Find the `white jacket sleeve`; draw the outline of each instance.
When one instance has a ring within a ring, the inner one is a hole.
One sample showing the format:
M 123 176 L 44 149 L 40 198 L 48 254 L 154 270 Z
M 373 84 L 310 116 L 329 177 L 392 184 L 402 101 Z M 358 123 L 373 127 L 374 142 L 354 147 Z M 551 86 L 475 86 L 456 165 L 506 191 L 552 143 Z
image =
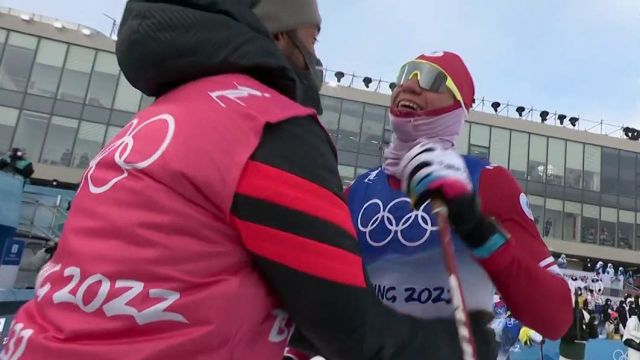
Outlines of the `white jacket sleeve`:
M 638 316 L 631 316 L 627 323 L 627 325 L 624 332 L 623 341 L 627 339 L 631 339 L 635 341 L 640 342 L 640 322 L 638 318 Z

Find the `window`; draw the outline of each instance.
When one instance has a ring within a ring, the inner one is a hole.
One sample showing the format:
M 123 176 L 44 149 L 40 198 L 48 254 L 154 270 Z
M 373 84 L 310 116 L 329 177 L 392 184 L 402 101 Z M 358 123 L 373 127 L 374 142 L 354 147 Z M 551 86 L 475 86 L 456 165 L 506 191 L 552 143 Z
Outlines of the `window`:
M 600 211 L 599 207 L 593 205 L 583 204 L 583 215 L 582 234 L 581 236 L 582 242 L 593 244 L 596 244 L 599 236 L 598 220 L 600 216 Z
M 33 94 L 49 97 L 55 97 L 56 92 L 60 77 L 67 49 L 67 45 L 63 43 L 45 39 L 41 39 L 36 53 L 35 62 L 29 83 L 27 92 Z
M 140 109 L 143 109 L 147 107 L 155 101 L 155 98 L 147 96 L 143 94 L 142 95 L 141 103 L 140 105 Z
M 584 152 L 584 189 L 591 191 L 600 191 L 600 180 L 601 158 L 601 152 L 600 147 L 591 145 L 585 145 Z
M 356 165 L 356 161 L 357 155 L 356 153 L 343 151 L 338 151 L 338 160 L 339 164 L 354 166 Z
M 562 221 L 563 201 L 555 199 L 546 199 L 545 214 L 545 221 L 543 225 L 543 236 L 558 239 L 562 239 Z
M 343 182 L 343 185 L 348 185 L 354 178 L 354 174 L 355 168 L 351 166 L 339 165 L 338 164 L 338 168 L 340 176 Z
M 85 98 L 91 70 L 95 56 L 95 51 L 90 49 L 71 45 L 69 48 L 60 84 L 58 95 L 58 99 L 82 103 Z
M 636 184 L 636 167 L 636 156 L 634 153 L 626 151 L 620 151 L 620 158 L 619 181 L 619 194 L 627 198 L 635 198 L 636 196 L 635 192 Z
M 491 135 L 490 156 L 489 160 L 494 164 L 500 165 L 508 169 L 509 151 L 509 147 L 510 135 L 509 130 L 498 128 L 493 127 L 491 130 Z
M 583 163 L 584 145 L 580 143 L 572 142 L 567 142 L 566 151 L 566 186 L 578 189 L 582 188 L 582 175 Z
M 105 145 L 109 143 L 122 129 L 122 127 L 116 126 L 109 126 L 107 129 L 105 140 Z
M 547 179 L 547 183 L 557 185 L 564 185 L 565 155 L 565 141 L 558 139 L 550 138 L 548 146 L 548 154 Z
M 465 122 L 462 128 L 461 134 L 460 135 L 457 140 L 457 144 L 456 145 L 459 153 L 463 155 L 467 155 L 469 152 L 469 144 L 470 128 L 470 124 L 466 122 Z
M 73 167 L 84 169 L 88 166 L 90 161 L 98 152 L 101 149 L 106 129 L 105 125 L 88 122 L 81 122 L 73 154 Z
M 18 123 L 12 147 L 18 147 L 24 149 L 28 158 L 33 162 L 37 162 L 39 158 L 48 124 L 49 115 L 34 112 L 22 111 Z
M 635 246 L 635 250 L 640 250 L 640 212 L 639 212 L 637 213 L 636 214 L 636 229 Z
M 547 137 L 531 134 L 530 138 L 529 161 L 528 166 L 528 176 L 530 181 L 539 182 L 544 182 L 545 180 L 546 169 L 547 141 Z
M 619 151 L 616 149 L 602 148 L 602 165 L 601 192 L 609 194 L 618 194 L 619 161 Z
M 482 146 L 488 148 L 490 140 L 490 127 L 485 125 L 471 124 L 470 140 L 470 144 Z
M 569 241 L 580 241 L 582 207 L 580 203 L 565 201 L 564 205 L 563 228 L 563 239 Z
M 26 88 L 30 70 L 35 56 L 35 51 L 38 40 L 36 37 L 15 32 L 10 32 L 8 38 L 5 48 L 2 60 L 0 64 L 0 87 L 11 90 L 23 92 Z
M 470 145 L 469 150 L 469 155 L 482 159 L 488 160 L 489 158 L 489 148 L 487 147 L 475 145 Z
M 51 120 L 44 145 L 44 149 L 42 155 L 42 162 L 46 164 L 65 166 L 70 166 L 72 162 L 72 153 L 71 151 L 78 127 L 78 122 L 77 120 L 65 118 L 57 116 L 53 116 Z
M 116 109 L 121 110 L 132 112 L 134 113 L 138 111 L 140 103 L 141 97 L 141 93 L 131 85 L 121 72 L 120 74 L 113 107 Z
M 358 166 L 364 168 L 371 169 L 376 168 L 381 166 L 381 160 L 380 156 L 373 156 L 361 154 L 359 154 L 358 159 Z
M 339 120 L 341 103 L 341 99 L 325 96 L 321 96 L 321 101 L 323 112 L 320 118 L 322 123 L 330 134 L 332 139 L 336 142 L 338 124 Z
M 599 239 L 599 244 L 606 246 L 614 246 L 616 234 L 617 234 L 616 229 L 617 221 L 618 223 L 617 214 L 618 210 L 613 208 L 603 207 L 601 209 L 601 217 Z
M 356 152 L 358 151 L 358 146 L 360 139 L 360 133 L 363 111 L 363 103 L 345 100 L 343 100 L 342 105 L 339 128 L 337 144 L 338 149 L 346 150 Z
M 382 137 L 386 108 L 379 106 L 365 104 L 363 121 L 361 135 L 359 152 L 371 155 L 375 155 L 379 156 L 381 153 Z
M 0 58 L 1 60 L 2 56 L 6 39 L 8 33 L 7 30 L 1 29 L 0 30 Z
M 386 149 L 390 143 L 392 138 L 392 131 L 388 129 L 384 129 L 383 138 L 383 149 Z
M 114 53 L 98 52 L 92 74 L 86 101 L 86 104 L 94 106 L 109 108 L 112 104 L 114 98 L 119 71 L 117 60 Z
M 541 197 L 537 196 L 528 196 L 530 208 L 534 216 L 534 221 L 537 227 L 540 234 L 543 234 L 544 213 L 544 209 L 545 199 Z
M 529 135 L 526 133 L 512 131 L 511 136 L 510 151 L 509 168 L 514 176 L 518 179 L 527 180 L 527 166 L 529 147 Z
M 625 249 L 633 249 L 634 234 L 635 222 L 635 212 L 620 210 L 618 220 L 618 240 L 617 247 Z
M 10 150 L 10 146 L 14 131 L 17 121 L 19 110 L 12 108 L 0 106 L 0 155 Z M 0 32 L 0 36 L 2 35 Z

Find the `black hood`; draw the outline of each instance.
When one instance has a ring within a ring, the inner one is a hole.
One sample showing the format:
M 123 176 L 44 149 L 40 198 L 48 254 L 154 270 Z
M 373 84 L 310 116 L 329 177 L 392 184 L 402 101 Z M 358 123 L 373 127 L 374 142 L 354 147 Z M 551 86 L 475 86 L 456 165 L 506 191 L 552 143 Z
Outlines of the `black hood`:
M 131 0 L 127 3 L 119 29 L 116 50 L 118 61 L 124 75 L 133 86 L 148 96 L 157 97 L 181 85 L 203 77 L 228 73 L 242 73 L 248 75 L 288 97 L 311 106 L 319 97 L 310 80 L 305 78 L 305 74 L 295 70 L 277 47 L 260 21 L 251 10 L 257 0 Z

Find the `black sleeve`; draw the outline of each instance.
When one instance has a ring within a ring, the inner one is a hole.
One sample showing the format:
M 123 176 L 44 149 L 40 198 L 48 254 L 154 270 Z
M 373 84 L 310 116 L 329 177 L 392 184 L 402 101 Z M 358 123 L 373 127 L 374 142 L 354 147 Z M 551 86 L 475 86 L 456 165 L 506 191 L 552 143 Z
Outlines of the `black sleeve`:
M 437 320 L 425 321 L 398 314 L 382 304 L 365 284 L 362 265 L 348 210 L 342 198 L 342 187 L 337 168 L 336 156 L 327 134 L 314 118 L 294 118 L 266 128 L 260 144 L 243 173 L 243 177 L 259 176 L 259 180 L 241 179 L 232 208 L 232 215 L 237 219 L 243 239 L 254 256 L 255 264 L 296 323 L 296 328 L 327 359 L 395 359 L 460 359 L 461 353 L 453 320 Z M 274 230 L 268 238 L 263 231 L 259 240 L 252 241 L 252 228 L 255 224 Z M 334 217 L 314 209 L 332 209 Z M 294 259 L 309 259 L 315 266 L 298 262 Z M 336 213 L 346 218 L 337 218 Z M 292 241 L 299 241 L 292 247 Z

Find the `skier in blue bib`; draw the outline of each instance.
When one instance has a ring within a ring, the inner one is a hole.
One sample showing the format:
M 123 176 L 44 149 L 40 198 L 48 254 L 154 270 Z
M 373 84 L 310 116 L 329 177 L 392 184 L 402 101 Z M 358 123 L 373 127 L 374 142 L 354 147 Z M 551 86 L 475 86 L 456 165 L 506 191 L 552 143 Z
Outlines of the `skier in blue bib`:
M 557 273 L 558 268 L 538 232 L 526 196 L 508 170 L 472 156 L 462 156 L 456 153 L 455 145 L 473 102 L 474 84 L 467 67 L 459 56 L 449 51 L 420 56 L 402 66 L 391 98 L 390 119 L 394 133 L 389 146 L 384 153 L 384 165 L 360 175 L 345 192 L 369 281 L 381 301 L 401 312 L 422 318 L 450 317 L 453 313 L 450 290 L 439 240 L 439 225 L 432 213 L 431 197 L 438 196 L 447 205 L 463 291 L 472 319 L 484 316 L 490 320 L 494 293 L 497 289 L 514 316 L 524 324 L 550 339 L 559 339 L 571 324 L 571 295 L 568 285 Z M 555 314 L 549 318 L 543 314 Z

